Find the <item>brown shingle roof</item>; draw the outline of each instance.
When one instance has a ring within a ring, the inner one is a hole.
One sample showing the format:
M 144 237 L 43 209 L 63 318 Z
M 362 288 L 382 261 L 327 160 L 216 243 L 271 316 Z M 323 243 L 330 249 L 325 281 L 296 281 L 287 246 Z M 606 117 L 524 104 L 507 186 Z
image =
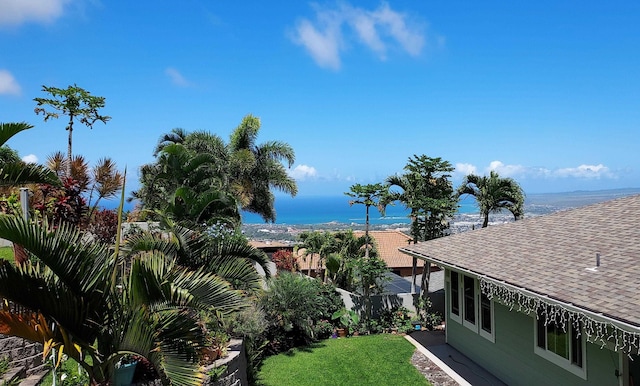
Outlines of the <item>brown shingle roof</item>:
M 566 303 L 640 326 L 640 194 L 606 202 L 467 232 L 404 247 L 403 252 L 413 254 L 450 267 L 458 267 L 538 293 Z M 601 254 L 601 266 L 595 271 L 586 270 L 596 265 L 596 252 Z

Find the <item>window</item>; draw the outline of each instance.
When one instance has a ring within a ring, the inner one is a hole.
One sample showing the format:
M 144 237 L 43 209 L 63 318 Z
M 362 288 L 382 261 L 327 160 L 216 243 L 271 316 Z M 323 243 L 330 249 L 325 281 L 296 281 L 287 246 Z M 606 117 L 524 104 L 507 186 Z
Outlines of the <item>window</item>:
M 450 319 L 462 324 L 468 328 L 493 342 L 495 341 L 494 333 L 493 302 L 486 295 L 481 294 L 478 281 L 475 277 L 462 274 L 455 271 L 450 271 L 449 279 L 450 309 Z
M 481 294 L 480 310 L 481 314 L 481 329 L 486 332 L 490 334 L 492 333 L 492 311 L 491 302 L 489 298 L 485 294 Z
M 539 314 L 536 323 L 536 346 L 534 351 L 539 355 L 583 378 L 586 379 L 586 373 L 584 369 L 584 358 L 583 354 L 585 347 L 580 331 L 571 323 L 566 320 L 562 321 L 559 316 L 545 324 L 547 315 Z
M 451 313 L 459 318 L 460 314 L 459 286 L 459 276 L 457 272 L 451 271 L 450 293 L 451 295 Z
M 467 276 L 463 276 L 463 280 L 464 306 L 464 320 L 474 325 L 475 325 L 476 321 L 475 300 L 475 280 L 471 277 Z

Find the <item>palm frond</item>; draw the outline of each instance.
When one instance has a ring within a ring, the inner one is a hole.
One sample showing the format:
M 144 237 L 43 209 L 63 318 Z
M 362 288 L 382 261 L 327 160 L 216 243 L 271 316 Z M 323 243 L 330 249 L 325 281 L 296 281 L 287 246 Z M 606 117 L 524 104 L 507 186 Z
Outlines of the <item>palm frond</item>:
M 15 135 L 25 130 L 31 129 L 33 126 L 24 122 L 17 123 L 0 123 L 0 146 L 5 145 L 7 141 Z
M 22 162 L 14 162 L 12 163 L 6 163 L 0 166 L 0 186 L 20 186 L 28 184 L 37 184 L 41 183 L 48 184 L 55 186 L 62 186 L 61 182 L 56 173 L 40 165 L 33 164 L 29 164 Z

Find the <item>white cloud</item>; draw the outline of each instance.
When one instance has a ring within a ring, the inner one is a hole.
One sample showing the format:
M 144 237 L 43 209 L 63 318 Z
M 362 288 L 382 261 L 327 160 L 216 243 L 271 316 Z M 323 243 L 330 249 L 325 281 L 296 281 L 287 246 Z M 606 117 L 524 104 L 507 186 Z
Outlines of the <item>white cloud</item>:
M 487 169 L 487 172 L 495 171 L 503 177 L 513 177 L 517 175 L 527 174 L 531 170 L 529 170 L 523 166 L 519 165 L 506 165 L 500 161 L 492 161 Z
M 0 95 L 2 94 L 19 95 L 21 92 L 21 88 L 13 76 L 9 71 L 0 69 Z
M 308 52 L 319 66 L 336 70 L 339 69 L 341 64 L 339 52 L 341 47 L 342 37 L 340 29 L 340 20 L 336 17 L 335 12 L 323 11 L 318 10 L 316 15 L 320 26 L 316 27 L 309 20 L 303 19 L 298 23 L 293 40 L 296 44 L 302 45 Z
M 168 67 L 165 71 L 165 73 L 170 79 L 173 84 L 180 87 L 189 87 L 191 84 L 178 70 L 172 67 Z
M 33 154 L 29 154 L 29 155 L 22 157 L 22 161 L 26 163 L 33 164 L 37 163 L 38 162 L 38 158 L 37 156 Z
M 425 43 L 425 39 L 421 30 L 419 27 L 409 25 L 407 15 L 396 12 L 391 9 L 387 3 L 383 3 L 372 15 L 373 18 L 377 23 L 382 28 L 402 46 L 406 52 L 413 56 L 419 55 Z
M 583 164 L 576 167 L 571 167 L 552 169 L 537 167 L 531 167 L 519 165 L 509 165 L 497 160 L 491 162 L 485 169 L 485 175 L 489 175 L 490 171 L 495 171 L 502 177 L 537 179 L 543 178 L 546 179 L 569 178 L 595 179 L 606 178 L 617 178 L 616 174 L 607 167 L 602 164 L 594 165 L 589 165 Z M 478 174 L 476 166 L 466 163 L 457 163 L 455 173 L 464 176 L 471 174 Z
M 569 168 L 563 168 L 557 170 L 552 174 L 559 177 L 574 177 L 579 178 L 598 179 L 604 177 L 614 177 L 609 168 L 601 164 L 595 165 L 586 165 L 584 164 L 577 167 Z
M 317 5 L 314 7 L 316 20 L 301 19 L 296 26 L 292 38 L 295 43 L 303 46 L 319 66 L 336 70 L 340 68 L 341 62 L 340 53 L 348 48 L 352 35 L 347 33 L 343 27 L 349 27 L 355 34 L 356 40 L 375 53 L 382 60 L 386 59 L 388 50 L 397 46 L 410 55 L 418 56 L 427 42 L 421 25 L 412 24 L 408 15 L 393 10 L 387 3 L 383 2 L 376 10 L 369 10 L 352 6 L 347 3 L 341 3 L 337 8 L 323 8 Z M 444 38 L 438 38 L 437 47 L 444 43 Z
M 477 170 L 476 166 L 471 164 L 465 163 L 457 163 L 455 166 L 455 173 L 464 176 L 471 174 L 477 174 Z
M 297 180 L 301 180 L 312 179 L 317 177 L 317 172 L 315 168 L 307 165 L 297 165 L 294 169 L 289 171 L 289 175 L 293 178 Z
M 48 23 L 53 21 L 58 18 L 63 14 L 65 6 L 71 0 L 0 0 L 0 26 L 5 25 L 16 26 L 29 21 Z

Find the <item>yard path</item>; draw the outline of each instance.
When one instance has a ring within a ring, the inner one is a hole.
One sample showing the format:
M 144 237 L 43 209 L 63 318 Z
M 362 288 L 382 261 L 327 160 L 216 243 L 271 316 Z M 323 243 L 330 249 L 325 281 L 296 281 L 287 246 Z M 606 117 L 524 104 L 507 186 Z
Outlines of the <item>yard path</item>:
M 411 362 L 427 379 L 433 386 L 455 386 L 459 384 L 418 350 L 416 350 L 411 358 Z

